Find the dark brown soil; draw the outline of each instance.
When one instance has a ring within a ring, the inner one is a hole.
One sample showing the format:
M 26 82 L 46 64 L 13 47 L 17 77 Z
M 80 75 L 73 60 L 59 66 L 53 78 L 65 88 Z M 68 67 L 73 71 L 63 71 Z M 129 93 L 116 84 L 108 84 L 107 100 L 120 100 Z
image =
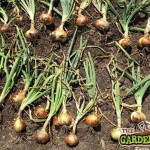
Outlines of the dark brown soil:
M 131 150 L 135 147 L 121 147 L 118 142 L 113 141 L 110 136 L 110 132 L 115 127 L 110 123 L 116 124 L 116 116 L 115 111 L 113 106 L 113 102 L 110 97 L 106 98 L 100 97 L 99 102 L 99 107 L 103 114 L 102 121 L 100 126 L 96 128 L 91 128 L 87 126 L 84 119 L 78 124 L 77 129 L 77 134 L 79 138 L 79 143 L 76 147 L 70 148 L 65 144 L 64 137 L 69 133 L 70 129 L 67 127 L 61 127 L 57 128 L 52 126 L 53 139 L 45 145 L 41 145 L 36 143 L 34 138 L 35 132 L 43 125 L 41 124 L 33 123 L 28 117 L 27 113 L 24 113 L 24 117 L 27 127 L 26 132 L 18 134 L 14 131 L 12 125 L 16 116 L 19 107 L 14 106 L 8 97 L 2 112 L 3 114 L 3 121 L 0 125 L 0 150 L 45 150 L 49 149 L 54 150 L 71 150 L 69 149 L 78 150 Z M 75 48 L 78 48 L 79 38 L 82 33 L 86 32 L 86 36 L 88 39 L 88 46 L 96 46 L 100 47 L 105 50 L 109 54 L 103 52 L 100 48 L 86 48 L 85 53 L 91 52 L 92 56 L 94 59 L 96 71 L 97 83 L 104 97 L 111 94 L 111 83 L 109 75 L 107 71 L 106 66 L 110 60 L 110 53 L 115 55 L 118 49 L 113 42 L 121 40 L 121 35 L 116 27 L 114 23 L 116 20 L 114 16 L 109 17 L 108 19 L 111 23 L 111 27 L 110 31 L 106 33 L 102 33 L 94 28 L 92 24 L 94 20 L 101 16 L 96 12 L 94 7 L 91 4 L 84 13 L 88 15 L 90 21 L 88 25 L 78 31 L 78 38 L 76 43 Z M 32 40 L 31 51 L 33 56 L 44 57 L 44 58 L 50 56 L 51 52 L 54 51 L 61 55 L 61 50 L 67 52 L 69 46 L 69 42 L 72 37 L 73 33 L 75 29 L 75 20 L 76 16 L 73 17 L 66 26 L 69 32 L 69 38 L 67 42 L 63 44 L 57 43 L 52 41 L 49 35 L 50 32 L 60 24 L 60 18 L 54 13 L 55 21 L 55 27 L 46 27 L 41 24 L 38 19 L 39 14 L 43 11 L 48 9 L 38 3 L 37 2 L 36 17 L 36 27 L 40 32 L 40 38 Z M 150 72 L 150 62 L 149 60 L 150 56 L 148 52 L 148 48 L 141 49 L 137 48 L 137 41 L 144 33 L 139 33 L 131 32 L 130 34 L 132 41 L 132 50 L 131 55 L 139 62 L 140 62 L 143 75 L 148 75 Z M 135 127 L 135 124 L 131 123 L 130 118 L 130 113 L 133 112 L 125 107 L 122 112 L 122 127 L 127 128 Z M 150 109 L 150 102 L 149 104 L 150 94 L 148 89 L 147 95 L 144 100 L 142 109 L 146 116 L 148 121 L 150 119 L 149 113 Z M 11 31 L 4 34 L 6 41 L 6 43 L 10 44 L 16 32 L 14 23 L 12 23 L 10 30 Z M 147 21 L 147 17 L 140 18 L 138 15 L 135 19 L 134 24 L 135 26 L 145 28 Z M 22 12 L 24 19 L 23 23 L 19 25 L 25 32 L 29 27 L 30 22 L 29 20 L 24 12 Z M 69 101 L 68 108 L 73 116 L 75 116 L 75 105 L 73 101 Z M 118 58 L 118 62 L 122 63 L 126 63 L 126 59 L 123 53 L 119 51 Z M 135 103 L 133 95 L 124 101 L 130 104 L 134 104 Z M 125 78 L 124 85 L 126 88 L 132 86 L 129 80 Z M 0 86 L 4 86 L 5 79 L 1 78 Z M 17 84 L 14 90 L 19 89 L 21 85 Z M 6 7 L 7 11 L 10 12 L 11 7 Z

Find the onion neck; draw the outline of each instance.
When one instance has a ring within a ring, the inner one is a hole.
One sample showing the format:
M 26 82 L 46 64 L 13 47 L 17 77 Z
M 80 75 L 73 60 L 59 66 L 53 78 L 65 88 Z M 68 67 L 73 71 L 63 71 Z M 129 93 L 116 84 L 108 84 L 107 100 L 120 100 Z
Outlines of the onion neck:
M 30 30 L 34 31 L 35 29 L 35 24 L 34 20 L 31 20 Z
M 60 29 L 64 30 L 64 26 L 65 22 L 62 22 L 59 27 Z
M 75 121 L 73 125 L 72 133 L 75 134 L 76 134 L 76 130 L 78 121 Z
M 22 118 L 22 110 L 19 110 L 18 115 L 17 113 L 17 118 L 20 119 Z
M 121 117 L 117 117 L 117 128 L 121 128 Z
M 62 112 L 67 112 L 66 105 L 66 103 L 64 99 L 63 102 L 63 107 Z
M 142 106 L 138 106 L 137 108 L 137 112 L 141 112 L 142 110 Z
M 42 130 L 46 130 L 46 128 L 50 122 L 50 121 L 53 116 L 52 114 L 49 114 L 48 117 L 45 122 L 42 128 Z
M 47 112 L 49 109 L 50 105 L 50 101 L 48 99 L 47 102 L 45 110 Z
M 78 16 L 82 15 L 82 9 L 79 9 L 78 12 Z
M 48 14 L 50 15 L 52 11 L 53 4 L 54 0 L 51 0 L 49 7 Z

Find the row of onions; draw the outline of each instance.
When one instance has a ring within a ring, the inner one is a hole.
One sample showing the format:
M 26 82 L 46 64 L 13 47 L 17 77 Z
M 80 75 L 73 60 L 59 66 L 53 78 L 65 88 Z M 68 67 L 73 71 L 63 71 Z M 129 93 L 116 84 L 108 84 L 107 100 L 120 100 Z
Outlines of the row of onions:
M 146 121 L 146 116 L 142 111 L 142 104 L 144 96 L 146 93 L 146 92 L 150 86 L 150 75 L 148 75 L 143 78 L 140 70 L 141 70 L 140 64 L 129 55 L 122 46 L 118 43 L 115 44 L 124 52 L 124 53 L 127 58 L 127 63 L 125 67 L 124 68 L 120 67 L 117 60 L 117 56 L 112 56 L 110 61 L 107 66 L 107 69 L 111 79 L 112 85 L 112 99 L 114 104 L 115 112 L 116 110 L 117 123 L 116 128 L 113 129 L 111 133 L 111 136 L 113 140 L 119 140 L 121 134 L 123 134 L 122 125 L 122 111 L 125 107 L 126 108 L 134 110 L 131 108 L 137 108 L 132 112 L 131 113 L 130 118 L 133 123 L 137 124 L 143 121 Z M 132 82 L 132 86 L 131 88 L 127 88 L 124 94 L 121 94 L 121 81 L 123 77 L 127 78 Z M 129 95 L 134 95 L 135 103 L 136 104 L 132 104 L 129 102 L 130 104 L 125 103 L 124 101 Z
M 84 62 L 84 66 L 85 76 L 79 74 L 79 64 L 81 61 L 84 50 L 86 48 L 87 40 L 85 40 L 83 35 L 81 35 L 80 40 L 80 44 L 78 49 L 74 51 L 74 47 L 77 37 L 78 28 L 76 29 L 70 44 L 67 55 L 63 54 L 63 60 L 59 63 L 54 61 L 54 53 L 51 54 L 50 58 L 42 59 L 36 57 L 32 57 L 30 53 L 30 46 L 27 41 L 22 31 L 19 27 L 16 27 L 17 33 L 13 40 L 12 45 L 8 48 L 2 35 L 1 38 L 2 43 L 0 56 L 1 62 L 1 69 L 0 69 L 2 76 L 6 76 L 6 80 L 1 93 L 0 98 L 1 111 L 0 112 L 0 123 L 2 120 L 2 110 L 9 95 L 11 100 L 13 104 L 17 106 L 18 110 L 13 126 L 14 130 L 18 133 L 26 131 L 26 122 L 24 119 L 24 112 L 28 112 L 29 117 L 32 122 L 39 123 L 43 123 L 42 129 L 38 129 L 35 135 L 35 140 L 38 142 L 36 143 L 45 144 L 50 141 L 51 123 L 58 126 L 68 126 L 68 128 L 72 128 L 72 132 L 64 138 L 67 145 L 72 146 L 76 146 L 79 142 L 77 134 L 77 126 L 80 120 L 86 117 L 86 123 L 90 126 L 94 127 L 99 125 L 101 120 L 100 114 L 97 113 L 96 102 L 97 104 L 97 95 L 96 78 L 93 60 L 89 52 Z M 69 112 L 67 108 L 68 101 L 74 100 L 76 104 L 76 114 L 75 119 Z M 19 90 L 12 92 L 15 85 L 18 81 L 18 78 L 22 80 L 23 87 Z M 80 90 L 80 96 L 76 96 L 74 86 L 76 84 Z M 42 104 L 37 106 L 37 102 Z
M 89 18 L 86 14 L 85 16 L 84 13 L 85 9 L 91 4 L 95 7 L 99 14 L 100 14 L 101 18 L 95 21 L 94 20 L 93 27 L 94 25 L 97 29 L 106 33 L 110 28 L 111 23 L 108 21 L 110 17 L 116 17 L 116 20 L 114 20 L 119 31 L 123 37 L 119 42 L 120 43 L 122 47 L 127 48 L 131 46 L 131 42 L 132 42 L 129 32 L 132 31 L 144 32 L 144 36 L 140 38 L 138 42 L 138 46 L 141 47 L 149 46 L 150 44 L 150 38 L 149 33 L 150 29 L 149 24 L 149 19 L 148 17 L 148 22 L 146 28 L 144 29 L 138 27 L 134 27 L 132 22 L 133 22 L 135 17 L 138 13 L 143 12 L 148 14 L 148 12 L 144 11 L 146 7 L 150 5 L 150 4 L 149 0 L 143 0 L 138 4 L 137 5 L 137 0 L 132 0 L 129 2 L 125 1 L 127 0 L 122 1 L 118 4 L 120 9 L 119 8 L 118 12 L 114 4 L 112 4 L 110 0 L 82 0 L 80 4 L 79 2 L 79 7 L 77 13 L 76 25 L 79 27 L 83 27 L 87 25 L 89 22 Z M 75 14 L 76 16 L 75 11 L 76 5 L 74 0 L 60 0 L 61 10 L 59 10 L 55 7 L 55 3 L 57 3 L 53 0 L 50 0 L 50 3 L 40 0 L 40 4 L 46 5 L 48 8 L 48 12 L 43 12 L 39 17 L 39 21 L 43 24 L 47 26 L 49 26 L 55 23 L 55 20 L 53 14 L 53 10 L 60 18 L 61 16 L 61 21 L 59 26 L 53 31 L 50 34 L 52 40 L 61 42 L 65 42 L 68 38 L 68 31 L 66 27 L 66 23 L 70 21 Z M 7 19 L 9 18 L 5 11 L 2 7 L 0 8 L 1 20 L 3 22 L 3 26 L 1 27 L 0 32 L 2 33 L 8 30 L 10 24 L 13 20 L 22 21 L 23 17 L 20 14 L 20 10 L 18 9 L 23 9 L 28 15 L 31 22 L 30 30 L 26 31 L 25 36 L 30 39 L 33 39 L 39 37 L 39 32 L 35 27 L 35 13 L 36 9 L 34 0 L 28 1 L 30 0 L 19 0 L 21 1 L 13 0 L 9 0 L 8 3 L 12 3 L 11 4 L 14 8 L 12 13 L 16 14 L 11 20 Z M 114 16 L 111 15 L 112 12 Z
M 17 133 L 24 132 L 26 128 L 26 122 L 23 118 L 24 111 L 29 111 L 28 114 L 31 121 L 38 123 L 43 123 L 43 127 L 36 132 L 35 137 L 36 143 L 45 144 L 50 141 L 51 123 L 52 123 L 56 126 L 68 126 L 68 128 L 72 128 L 72 130 L 65 138 L 66 145 L 75 146 L 79 143 L 79 139 L 77 135 L 77 126 L 81 119 L 85 118 L 86 124 L 92 127 L 96 127 L 100 125 L 101 120 L 101 116 L 99 113 L 97 105 L 97 94 L 96 78 L 93 60 L 89 52 L 83 63 L 85 75 L 81 76 L 78 69 L 78 65 L 81 59 L 87 44 L 87 40 L 85 40 L 81 34 L 79 48 L 75 51 L 73 50 L 77 35 L 78 28 L 76 29 L 68 50 L 68 54 L 63 56 L 63 60 L 59 63 L 53 60 L 54 53 L 51 54 L 50 58 L 44 59 L 37 58 L 30 55 L 30 47 L 21 29 L 17 28 L 16 27 L 17 33 L 9 49 L 6 44 L 3 36 L 1 36 L 1 43 L 2 41 L 0 57 L 1 61 L 0 71 L 2 76 L 6 75 L 6 81 L 0 96 L 0 105 L 4 107 L 5 103 L 9 94 L 10 94 L 10 99 L 19 107 L 17 115 L 13 125 L 13 127 Z M 131 114 L 131 122 L 138 123 L 147 119 L 142 110 L 142 100 L 150 84 L 150 74 L 144 78 L 141 77 L 140 67 L 139 63 L 132 58 L 119 43 L 115 44 L 120 47 L 128 58 L 128 70 L 122 69 L 118 64 L 115 56 L 112 57 L 107 67 L 109 73 L 111 78 L 112 88 L 112 98 L 116 112 L 117 120 L 116 128 L 111 131 L 111 138 L 117 141 L 122 133 L 122 110 L 124 106 L 133 107 L 138 108 L 133 112 Z M 129 78 L 133 85 L 127 91 L 122 97 L 121 95 L 120 81 L 123 76 Z M 67 104 L 72 98 L 75 102 L 76 106 L 76 116 L 73 117 L 67 108 Z M 22 90 L 13 93 L 11 92 L 15 84 L 20 76 L 24 84 Z M 124 104 L 123 100 L 133 92 L 134 93 L 135 100 L 136 104 Z M 76 97 L 74 86 L 74 84 L 77 84 L 80 91 L 80 95 Z M 45 102 L 40 105 L 36 106 L 36 102 L 42 98 Z M 2 112 L 0 112 L 0 123 L 2 120 Z

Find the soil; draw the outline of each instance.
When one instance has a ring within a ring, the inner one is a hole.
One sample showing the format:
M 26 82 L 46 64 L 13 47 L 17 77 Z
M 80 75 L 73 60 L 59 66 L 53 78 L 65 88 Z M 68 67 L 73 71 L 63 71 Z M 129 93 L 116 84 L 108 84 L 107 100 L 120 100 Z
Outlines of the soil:
M 12 125 L 17 114 L 18 106 L 14 106 L 11 101 L 7 98 L 2 111 L 3 115 L 3 120 L 0 126 L 0 150 L 44 150 L 48 149 L 55 150 L 119 150 L 131 150 L 135 147 L 121 147 L 118 142 L 113 141 L 110 136 L 110 132 L 115 126 L 117 118 L 116 117 L 115 111 L 111 97 L 111 81 L 106 66 L 110 60 L 110 54 L 116 55 L 117 51 L 118 53 L 117 57 L 119 65 L 120 63 L 123 67 L 123 63 L 127 63 L 125 55 L 120 51 L 118 52 L 118 47 L 114 43 L 114 41 L 119 41 L 122 37 L 115 24 L 116 19 L 113 15 L 108 15 L 108 19 L 111 23 L 111 29 L 106 33 L 102 33 L 94 28 L 92 24 L 94 20 L 100 18 L 100 14 L 95 10 L 95 8 L 91 5 L 83 12 L 88 16 L 90 21 L 87 26 L 83 28 L 78 30 L 78 36 L 74 49 L 77 49 L 79 45 L 79 38 L 81 34 L 86 32 L 85 36 L 88 38 L 88 46 L 99 46 L 96 48 L 86 48 L 84 54 L 83 61 L 87 52 L 91 52 L 95 64 L 97 83 L 102 93 L 103 97 L 98 93 L 99 97 L 98 101 L 98 105 L 102 113 L 102 118 L 101 125 L 96 128 L 89 127 L 85 122 L 85 119 L 81 120 L 77 127 L 77 134 L 79 138 L 79 144 L 75 147 L 69 148 L 65 143 L 64 138 L 70 131 L 69 127 L 58 127 L 52 126 L 53 139 L 51 137 L 51 141 L 44 145 L 37 144 L 34 138 L 36 131 L 42 127 L 42 123 L 35 123 L 30 120 L 26 111 L 23 115 L 27 127 L 26 132 L 18 134 L 13 129 Z M 40 39 L 33 39 L 31 42 L 31 50 L 32 56 L 37 56 L 43 58 L 50 56 L 52 51 L 56 52 L 57 54 L 61 56 L 62 52 L 67 52 L 69 45 L 71 39 L 75 29 L 75 16 L 69 21 L 66 27 L 69 32 L 69 36 L 68 41 L 62 44 L 57 42 L 53 42 L 48 34 L 58 26 L 60 22 L 60 18 L 54 13 L 55 22 L 55 26 L 51 27 L 46 27 L 41 24 L 38 19 L 39 15 L 42 11 L 47 11 L 46 7 L 36 2 L 36 27 L 40 32 Z M 132 50 L 130 53 L 140 64 L 143 76 L 150 74 L 150 56 L 148 52 L 149 48 L 144 48 L 142 49 L 137 47 L 137 40 L 144 34 L 142 33 L 130 32 L 130 36 L 132 40 Z M 130 121 L 130 115 L 133 109 L 124 108 L 122 112 L 122 128 L 131 128 L 137 126 Z M 147 17 L 144 13 L 139 13 L 134 19 L 133 25 L 143 28 L 146 26 L 147 21 Z M 150 110 L 150 102 L 149 104 L 150 94 L 148 90 L 143 102 L 142 109 L 146 116 L 147 120 L 150 120 L 149 112 Z M 14 37 L 16 32 L 14 21 L 10 26 L 10 31 L 4 34 L 5 39 L 7 44 L 9 45 Z M 25 32 L 30 26 L 30 22 L 26 14 L 22 12 L 24 19 L 22 23 L 19 25 Z M 68 103 L 68 109 L 71 114 L 75 117 L 75 104 L 73 100 Z M 126 77 L 122 82 L 125 89 L 132 86 L 132 84 Z M 127 98 L 126 98 L 124 102 L 131 104 L 135 103 L 133 95 Z M 0 79 L 1 91 L 5 81 L 5 77 Z M 19 82 L 15 86 L 13 90 L 14 91 L 21 88 Z M 9 6 L 6 7 L 8 14 L 10 14 L 12 8 Z M 105 51 L 104 53 L 102 49 Z

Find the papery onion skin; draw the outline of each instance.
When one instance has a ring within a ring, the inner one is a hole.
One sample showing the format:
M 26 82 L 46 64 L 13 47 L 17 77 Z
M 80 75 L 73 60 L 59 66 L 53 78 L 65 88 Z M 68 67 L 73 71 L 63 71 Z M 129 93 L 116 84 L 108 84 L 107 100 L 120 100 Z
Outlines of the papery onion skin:
M 141 112 L 137 111 L 133 112 L 131 114 L 131 121 L 135 123 L 139 123 L 145 120 L 146 118 L 145 114 Z
M 77 16 L 79 17 L 76 19 L 76 24 L 79 28 L 80 27 L 86 26 L 89 20 L 88 17 L 81 14 Z
M 149 47 L 150 45 L 150 34 L 149 36 L 145 36 L 140 38 L 138 41 L 138 46 L 141 47 Z
M 91 114 L 87 116 L 86 119 L 86 123 L 90 126 L 95 127 L 99 125 L 100 123 L 100 117 L 97 115 L 95 114 Z
M 18 105 L 20 105 L 21 104 L 25 97 L 25 92 L 23 91 L 17 91 L 19 92 L 12 93 L 10 97 L 13 102 Z
M 77 135 L 73 134 L 75 133 L 71 133 L 65 137 L 65 141 L 67 145 L 71 147 L 75 146 L 79 143 L 79 139 L 78 139 Z
M 15 19 L 15 23 L 17 24 L 21 24 L 23 21 L 23 17 L 24 16 L 20 15 L 16 17 L 18 18 Z
M 116 128 L 112 130 L 111 133 L 111 138 L 116 141 L 118 141 L 122 133 L 122 129 L 120 128 Z
M 99 30 L 104 31 L 108 31 L 110 28 L 110 24 L 106 19 L 102 18 L 97 20 L 96 20 L 93 25 Z
M 27 31 L 26 30 L 25 37 L 29 39 L 34 39 L 39 37 L 39 33 L 36 29 L 32 30 L 31 29 Z
M 58 116 L 54 116 L 53 119 L 53 123 L 55 126 L 59 126 L 60 125 L 58 121 Z
M 7 32 L 9 28 L 9 24 L 3 24 L 0 28 L 0 33 L 2 33 Z
M 46 25 L 50 25 L 54 23 L 54 19 L 51 14 L 46 13 L 42 13 L 40 16 L 39 21 L 40 19 L 40 22 Z
M 68 32 L 63 29 L 64 28 L 59 27 L 51 33 L 51 37 L 53 41 L 64 42 L 67 40 L 68 36 Z
M 119 43 L 123 48 L 125 48 L 131 45 L 131 41 L 129 37 L 125 37 L 125 38 L 120 40 Z
M 34 109 L 34 113 L 37 118 L 44 119 L 47 117 L 48 113 L 48 111 L 46 111 L 44 106 L 38 105 L 40 106 L 38 106 Z
M 60 125 L 64 125 L 69 126 L 72 122 L 72 116 L 70 115 L 71 114 L 66 111 L 62 111 L 60 115 L 58 117 L 58 122 Z
M 25 124 L 24 120 L 20 117 L 18 117 L 15 122 L 14 121 L 13 127 L 17 133 L 20 133 L 25 131 Z
M 35 134 L 35 139 L 37 143 L 41 144 L 45 144 L 49 142 L 50 140 L 50 138 L 48 134 L 45 130 L 41 129 L 43 130 L 36 131 L 38 132 Z

